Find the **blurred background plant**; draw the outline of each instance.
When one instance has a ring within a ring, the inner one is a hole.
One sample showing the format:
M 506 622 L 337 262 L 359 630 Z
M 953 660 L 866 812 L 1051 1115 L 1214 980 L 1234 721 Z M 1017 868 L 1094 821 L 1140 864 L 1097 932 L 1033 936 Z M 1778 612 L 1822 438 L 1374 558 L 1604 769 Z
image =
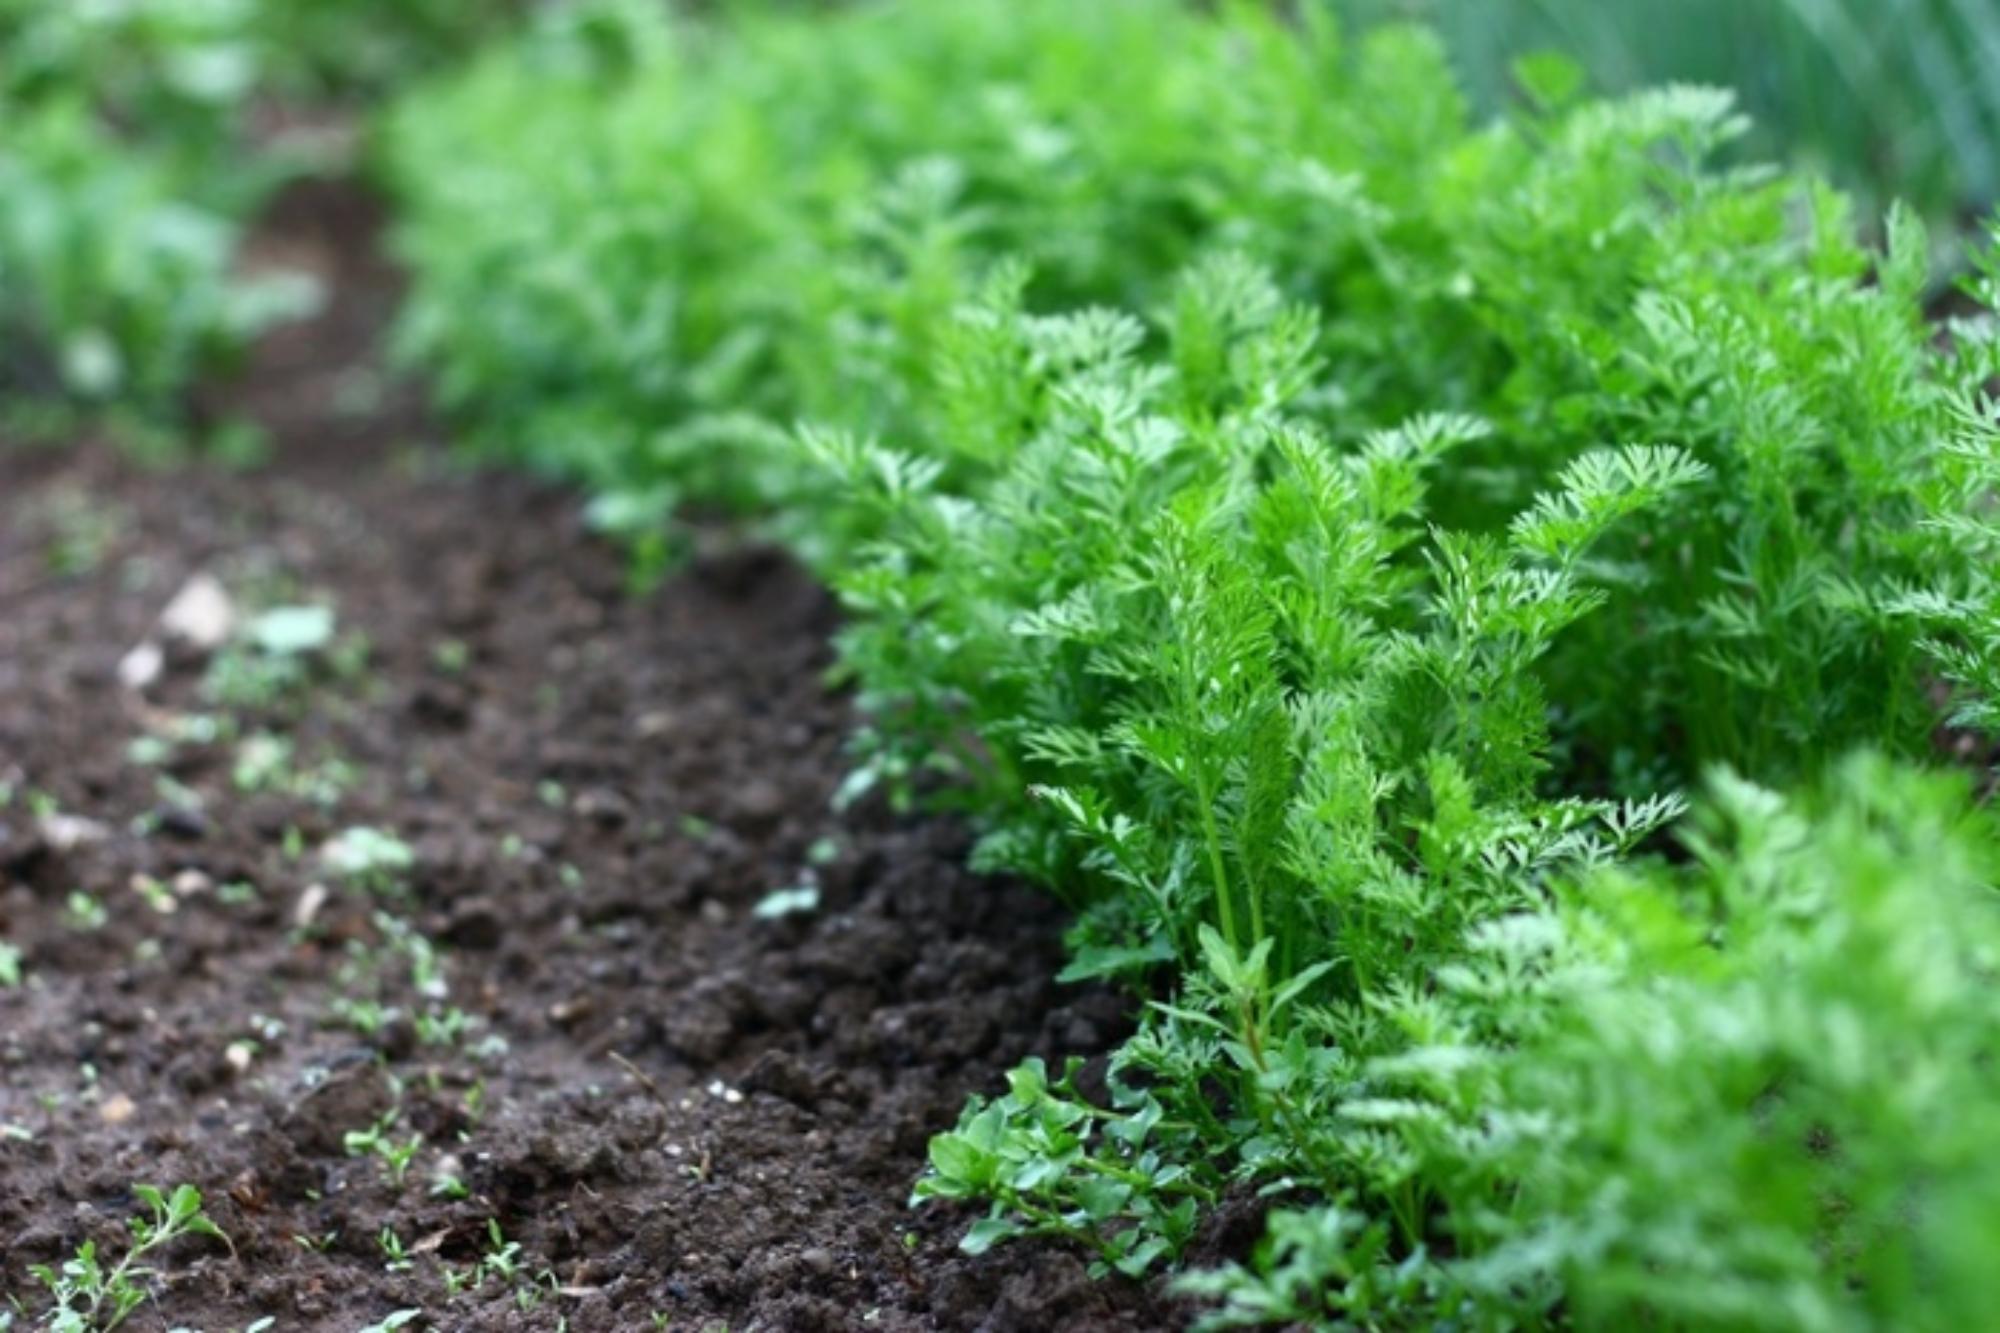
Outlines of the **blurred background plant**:
M 85 427 L 102 427 L 126 445 L 171 457 L 185 442 L 245 441 L 239 423 L 200 422 L 190 408 L 189 389 L 228 369 L 258 330 L 311 308 L 313 289 L 297 274 L 254 272 L 243 261 L 241 242 L 257 212 L 289 179 L 342 168 L 342 136 L 323 132 L 329 108 L 377 100 L 411 77 L 440 66 L 513 17 L 516 4 L 425 0 L 0 0 L 0 336 L 0 429 L 11 438 L 59 438 Z
M 1511 62 L 1535 51 L 1558 51 L 1587 71 L 1591 91 L 1614 93 L 1676 80 L 1732 87 L 1757 126 L 1745 152 L 1821 170 L 1878 216 L 1892 198 L 1903 198 L 1930 219 L 1962 221 L 2000 196 L 2000 0 L 1471 0 L 1337 0 L 1343 10 L 1358 20 L 1411 19 L 1433 25 L 1444 37 L 1469 94 L 1483 107 L 1496 108 L 1513 94 Z

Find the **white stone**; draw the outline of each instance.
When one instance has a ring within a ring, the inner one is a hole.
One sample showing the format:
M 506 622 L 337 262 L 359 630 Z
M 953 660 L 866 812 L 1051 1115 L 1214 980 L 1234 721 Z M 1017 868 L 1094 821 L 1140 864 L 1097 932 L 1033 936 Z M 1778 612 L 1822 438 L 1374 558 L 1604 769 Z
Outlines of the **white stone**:
M 226 642 L 234 630 L 237 618 L 235 605 L 226 590 L 213 576 L 203 573 L 191 577 L 168 604 L 160 618 L 160 629 L 164 635 L 203 652 L 213 651 Z

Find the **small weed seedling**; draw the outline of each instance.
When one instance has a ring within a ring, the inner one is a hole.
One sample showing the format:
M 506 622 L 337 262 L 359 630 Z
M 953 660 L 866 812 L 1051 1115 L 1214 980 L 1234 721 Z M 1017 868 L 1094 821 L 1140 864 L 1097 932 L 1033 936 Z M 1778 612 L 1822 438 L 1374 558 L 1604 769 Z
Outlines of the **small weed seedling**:
M 382 1161 L 387 1179 L 394 1187 L 401 1188 L 410 1167 L 423 1145 L 423 1135 L 414 1134 L 400 1144 L 388 1133 L 397 1118 L 397 1112 L 391 1111 L 367 1129 L 347 1132 L 343 1138 L 343 1145 L 349 1157 L 374 1156 Z
M 131 887 L 146 903 L 153 912 L 161 916 L 177 911 L 178 903 L 172 891 L 168 886 L 152 876 L 136 875 L 131 882 Z
M 29 1270 L 48 1292 L 53 1304 L 42 1325 L 55 1333 L 108 1333 L 122 1324 L 147 1298 L 146 1282 L 158 1272 L 141 1261 L 178 1238 L 197 1235 L 229 1241 L 203 1210 L 201 1193 L 185 1183 L 168 1194 L 150 1185 L 135 1186 L 133 1191 L 151 1215 L 132 1218 L 133 1244 L 116 1264 L 107 1269 L 93 1242 L 85 1242 L 59 1269 L 41 1264 Z
M 353 999 L 338 995 L 330 1002 L 330 1011 L 333 1019 L 345 1024 L 364 1037 L 373 1037 L 400 1014 L 400 1010 L 374 999 Z
M 324 649 L 333 636 L 333 613 L 326 607 L 278 607 L 253 619 L 239 637 L 212 658 L 202 684 L 204 696 L 218 706 L 234 710 L 272 708 L 306 685 L 313 655 Z
M 479 1267 L 479 1281 L 483 1282 L 489 1276 L 511 1285 L 522 1273 L 519 1259 L 521 1247 L 518 1242 L 507 1240 L 497 1219 L 489 1219 L 487 1225 L 488 1251 L 481 1257 Z
M 379 1322 L 362 1329 L 358 1333 L 392 1333 L 405 1328 L 422 1317 L 422 1311 L 415 1309 L 404 1309 L 392 1313 Z
M 259 894 L 256 886 L 248 881 L 236 880 L 221 884 L 216 891 L 217 900 L 227 906 L 235 907 L 253 905 L 259 901 Z
M 321 848 L 320 856 L 330 873 L 361 888 L 385 896 L 399 895 L 405 888 L 404 878 L 415 865 L 415 854 L 408 844 L 392 835 L 366 825 L 348 828 Z
M 298 760 L 294 743 L 289 737 L 267 732 L 257 732 L 245 738 L 237 748 L 231 779 L 238 790 L 247 793 L 272 792 L 296 797 L 328 809 L 336 805 L 355 780 L 355 769 L 343 759 L 333 758 L 310 764 Z
M 378 1245 L 385 1257 L 385 1270 L 390 1273 L 409 1272 L 414 1266 L 414 1262 L 401 1238 L 392 1227 L 384 1226 L 378 1236 Z
M 70 892 L 66 901 L 65 916 L 71 926 L 81 931 L 94 932 L 103 929 L 109 922 L 109 913 L 101 901 L 88 892 L 78 890 Z

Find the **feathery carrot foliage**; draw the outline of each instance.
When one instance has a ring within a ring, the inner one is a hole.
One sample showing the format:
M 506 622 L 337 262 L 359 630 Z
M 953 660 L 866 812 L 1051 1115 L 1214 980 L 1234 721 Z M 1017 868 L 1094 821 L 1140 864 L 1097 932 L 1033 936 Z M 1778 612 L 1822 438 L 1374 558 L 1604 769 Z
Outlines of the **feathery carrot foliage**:
M 1226 1193 L 1271 1200 L 1271 1236 L 1252 1262 L 1187 1278 L 1222 1323 L 1296 1319 L 1336 1326 L 1686 1323 L 1787 1328 L 1942 1327 L 1990 1297 L 1975 1145 L 2000 1119 L 1990 1078 L 1994 830 L 1951 779 L 1925 775 L 1945 689 L 1962 724 L 1992 724 L 2000 607 L 1993 584 L 1996 339 L 1983 316 L 1939 336 L 1923 315 L 1930 245 L 1913 213 L 1891 212 L 1882 251 L 1862 247 L 1843 198 L 1811 178 L 1716 163 L 1745 127 L 1726 92 L 1678 86 L 1595 102 L 1550 79 L 1518 115 L 1475 123 L 1433 38 L 1409 27 L 1348 34 L 1317 5 L 1281 20 L 1266 6 L 913 0 L 806 17 L 746 5 L 707 25 L 616 2 L 582 6 L 400 108 L 382 139 L 416 287 L 402 336 L 476 443 L 593 488 L 595 517 L 659 563 L 683 503 L 756 512 L 827 576 L 851 612 L 839 646 L 867 718 L 859 779 L 964 808 L 982 828 L 980 864 L 1044 881 L 1077 906 L 1071 978 L 1120 977 L 1147 1003 L 1097 1095 L 1037 1063 L 938 1140 L 917 1196 L 987 1202 L 967 1245 L 1059 1234 L 1126 1274 L 1176 1260 Z M 1704 781 L 1703 814 L 1671 832 Z

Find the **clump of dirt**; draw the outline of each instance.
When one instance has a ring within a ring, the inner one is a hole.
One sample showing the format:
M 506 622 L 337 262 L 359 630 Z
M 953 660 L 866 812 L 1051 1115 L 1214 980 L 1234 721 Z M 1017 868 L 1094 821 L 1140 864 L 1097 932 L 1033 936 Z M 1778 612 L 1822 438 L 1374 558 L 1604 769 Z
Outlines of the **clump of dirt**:
M 225 402 L 271 427 L 276 460 L 256 473 L 138 473 L 99 448 L 0 456 L 0 940 L 19 952 L 19 984 L 0 984 L 0 1289 L 40 1309 L 28 1266 L 62 1261 L 85 1239 L 121 1254 L 136 1183 L 195 1184 L 234 1247 L 190 1238 L 154 1257 L 157 1327 L 356 1330 L 408 1309 L 437 1329 L 851 1328 L 1153 1329 L 1186 1321 L 1156 1287 L 1087 1279 L 1082 1259 L 1061 1247 L 1014 1246 L 975 1260 L 956 1251 L 965 1215 L 904 1206 L 930 1136 L 1024 1055 L 1098 1051 L 1121 1034 L 1124 1005 L 1105 993 L 1057 987 L 1060 916 L 1041 895 L 966 872 L 961 830 L 866 802 L 836 813 L 851 708 L 824 684 L 834 612 L 823 592 L 779 554 L 723 547 L 648 596 L 630 595 L 621 558 L 581 529 L 572 496 L 519 479 L 461 473 L 428 447 L 417 397 L 374 360 L 394 281 L 371 249 L 377 213 L 356 193 L 319 187 L 276 210 L 268 252 L 318 269 L 334 299 L 315 323 L 272 339 Z M 118 671 L 176 591 L 203 572 L 227 589 L 239 635 L 215 656 L 174 650 L 138 691 Z M 290 605 L 330 608 L 332 633 L 258 650 L 240 626 Z

